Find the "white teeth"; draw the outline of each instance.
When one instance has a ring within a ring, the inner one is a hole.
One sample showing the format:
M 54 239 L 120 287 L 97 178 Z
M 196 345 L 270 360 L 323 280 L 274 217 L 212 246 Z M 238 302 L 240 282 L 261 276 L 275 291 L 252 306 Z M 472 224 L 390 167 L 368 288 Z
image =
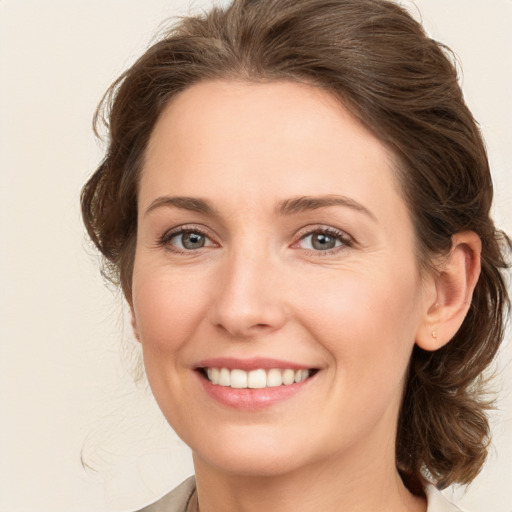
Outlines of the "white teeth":
M 278 369 L 272 369 L 268 371 L 266 381 L 267 387 L 274 387 L 281 386 L 283 382 L 282 375 L 281 371 Z
M 275 368 L 267 370 L 259 369 L 247 372 L 241 369 L 213 368 L 206 368 L 206 375 L 212 384 L 239 389 L 260 389 L 268 387 L 278 387 L 282 385 L 290 385 L 294 383 L 299 383 L 305 380 L 309 377 L 309 370 L 305 369 L 296 370 L 288 369 L 283 370 Z
M 293 383 L 294 383 L 295 374 L 294 370 L 290 369 L 287 369 L 283 371 L 283 384 L 285 385 L 289 385 Z
M 247 388 L 248 378 L 247 374 L 245 371 L 237 369 L 232 369 L 230 375 L 230 386 L 233 388 Z
M 213 384 L 218 384 L 219 382 L 219 375 L 220 373 L 218 368 L 211 368 L 207 369 L 209 370 L 208 376 L 210 380 Z
M 230 372 L 227 368 L 222 368 L 219 373 L 219 379 L 218 384 L 222 386 L 226 386 L 229 387 L 230 385 Z
M 247 387 L 254 389 L 258 389 L 265 388 L 267 383 L 266 374 L 265 370 L 261 369 L 253 370 L 248 373 Z
M 307 378 L 308 376 L 308 370 L 298 370 L 295 372 L 294 379 L 294 380 L 296 383 L 301 382 Z

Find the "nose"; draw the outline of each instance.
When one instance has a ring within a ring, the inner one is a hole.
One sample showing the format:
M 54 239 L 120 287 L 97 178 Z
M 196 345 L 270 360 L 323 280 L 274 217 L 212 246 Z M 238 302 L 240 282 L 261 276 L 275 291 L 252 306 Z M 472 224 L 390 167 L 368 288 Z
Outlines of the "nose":
M 215 327 L 229 333 L 233 338 L 244 339 L 272 332 L 281 328 L 286 320 L 286 307 L 282 294 L 282 288 L 278 288 L 279 276 L 278 264 L 263 250 L 255 251 L 240 251 L 231 255 L 224 261 L 217 277 L 217 285 L 211 305 L 210 312 L 210 319 Z

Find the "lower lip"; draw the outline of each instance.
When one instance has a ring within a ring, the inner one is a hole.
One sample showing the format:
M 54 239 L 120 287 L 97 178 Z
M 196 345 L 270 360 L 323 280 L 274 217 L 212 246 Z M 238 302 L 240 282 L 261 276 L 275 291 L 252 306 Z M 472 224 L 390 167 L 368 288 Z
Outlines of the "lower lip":
M 251 411 L 265 409 L 291 398 L 308 386 L 314 375 L 301 382 L 287 385 L 257 389 L 238 389 L 219 385 L 215 385 L 198 373 L 198 377 L 204 389 L 209 396 L 222 405 L 237 409 Z

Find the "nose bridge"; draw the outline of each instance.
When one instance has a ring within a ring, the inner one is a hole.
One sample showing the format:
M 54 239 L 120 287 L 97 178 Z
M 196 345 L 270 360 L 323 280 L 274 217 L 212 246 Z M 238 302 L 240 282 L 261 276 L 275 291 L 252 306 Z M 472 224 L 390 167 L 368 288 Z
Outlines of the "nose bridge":
M 262 331 L 271 331 L 280 327 L 284 321 L 284 308 L 277 285 L 278 269 L 276 258 L 272 256 L 269 245 L 256 237 L 246 237 L 243 243 L 239 243 L 229 248 L 218 276 L 219 280 L 212 307 L 212 321 L 218 326 L 224 329 L 234 336 L 241 337 L 247 337 Z

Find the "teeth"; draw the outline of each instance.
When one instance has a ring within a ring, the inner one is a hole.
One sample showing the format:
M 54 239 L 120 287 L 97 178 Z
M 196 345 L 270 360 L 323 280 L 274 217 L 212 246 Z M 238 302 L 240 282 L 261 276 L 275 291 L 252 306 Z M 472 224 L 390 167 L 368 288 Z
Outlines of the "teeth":
M 242 370 L 236 369 L 232 369 L 230 375 L 230 386 L 233 388 L 246 388 L 248 383 L 248 376 L 246 372 Z
M 266 383 L 267 387 L 274 387 L 281 386 L 283 382 L 282 375 L 281 371 L 278 369 L 272 369 L 270 370 L 269 370 L 266 376 Z
M 296 383 L 300 382 L 304 380 L 308 377 L 308 370 L 299 370 L 295 372 L 294 380 Z
M 283 384 L 285 385 L 289 385 L 294 383 L 295 381 L 295 374 L 294 370 L 290 369 L 285 369 L 287 370 L 284 370 L 282 375 L 283 379 Z
M 219 369 L 217 368 L 209 368 L 208 377 L 213 384 L 218 384 L 219 382 Z
M 266 387 L 266 372 L 262 368 L 257 370 L 253 370 L 248 373 L 247 383 L 247 387 L 254 389 L 260 389 Z
M 275 368 L 267 370 L 261 369 L 254 370 L 247 372 L 241 369 L 213 368 L 207 368 L 206 373 L 208 378 L 212 384 L 239 389 L 260 389 L 268 387 L 277 387 L 283 385 L 290 385 L 294 383 L 299 383 L 305 380 L 309 377 L 309 370 L 305 369 L 296 370 L 288 369 L 283 370 Z
M 219 379 L 218 384 L 222 386 L 229 386 L 231 385 L 230 372 L 227 368 L 222 368 L 219 373 Z

